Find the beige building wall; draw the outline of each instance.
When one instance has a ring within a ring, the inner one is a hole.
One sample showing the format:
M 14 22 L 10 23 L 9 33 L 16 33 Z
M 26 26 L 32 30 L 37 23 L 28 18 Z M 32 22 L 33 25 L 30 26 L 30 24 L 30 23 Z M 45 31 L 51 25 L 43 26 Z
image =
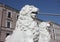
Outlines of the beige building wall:
M 0 25 L 1 27 L 1 23 L 2 13 L 2 7 L 0 7 Z
M 49 31 L 51 35 L 51 39 L 50 42 L 60 42 L 60 25 L 53 22 L 50 22 L 51 26 L 50 25 Z
M 19 10 L 17 10 L 9 6 L 2 4 L 0 4 L 0 42 L 6 41 L 5 40 L 6 36 L 10 34 L 11 34 L 15 27 L 16 26 L 17 16 L 19 14 Z M 11 13 L 11 17 L 9 19 L 8 16 L 9 11 Z M 10 22 L 10 27 L 7 27 L 7 22 Z

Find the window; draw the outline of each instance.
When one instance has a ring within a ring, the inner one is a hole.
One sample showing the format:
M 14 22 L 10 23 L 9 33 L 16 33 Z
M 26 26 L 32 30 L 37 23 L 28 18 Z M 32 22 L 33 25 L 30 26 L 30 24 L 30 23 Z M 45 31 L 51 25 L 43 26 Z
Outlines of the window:
M 7 28 L 10 28 L 10 24 L 12 23 L 8 22 L 7 23 Z
M 17 15 L 17 20 L 19 16 L 20 15 Z
M 8 12 L 8 18 L 11 18 L 11 12 Z
M 10 36 L 10 33 L 6 33 L 6 38 L 9 34 Z

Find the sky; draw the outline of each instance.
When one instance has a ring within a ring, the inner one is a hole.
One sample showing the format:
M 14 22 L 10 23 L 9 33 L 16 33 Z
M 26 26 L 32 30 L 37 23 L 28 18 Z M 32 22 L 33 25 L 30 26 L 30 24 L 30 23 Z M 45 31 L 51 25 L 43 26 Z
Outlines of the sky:
M 31 5 L 33 5 L 40 9 L 40 13 L 49 13 L 56 14 L 60 14 L 60 0 L 0 0 L 0 3 L 3 3 L 12 7 L 18 10 L 21 10 L 22 7 L 28 4 Z M 58 24 L 60 24 L 60 16 L 51 16 L 41 15 L 37 15 L 38 18 L 45 21 L 50 21 L 54 22 Z

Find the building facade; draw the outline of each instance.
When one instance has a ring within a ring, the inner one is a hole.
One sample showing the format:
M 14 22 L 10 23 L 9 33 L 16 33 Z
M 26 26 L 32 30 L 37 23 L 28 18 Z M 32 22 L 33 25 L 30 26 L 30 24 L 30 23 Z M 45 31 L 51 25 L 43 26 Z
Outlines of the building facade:
M 48 28 L 50 35 L 51 33 L 51 38 L 50 42 L 60 42 L 60 25 L 53 22 L 50 22 L 51 26 Z
M 0 42 L 4 42 L 6 37 L 10 34 L 11 34 L 14 29 L 16 25 L 17 17 L 18 19 L 19 10 L 17 10 L 7 5 L 5 5 L 1 3 L 0 6 Z

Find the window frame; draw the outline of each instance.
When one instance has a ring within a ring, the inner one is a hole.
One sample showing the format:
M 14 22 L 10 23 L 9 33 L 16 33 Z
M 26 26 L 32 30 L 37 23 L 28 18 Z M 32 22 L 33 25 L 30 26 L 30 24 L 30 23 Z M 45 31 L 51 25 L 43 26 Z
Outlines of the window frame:
M 11 28 L 11 21 L 6 21 L 6 26 L 7 28 Z M 10 26 L 8 26 L 8 22 L 10 22 Z
M 10 33 L 6 33 L 6 38 L 9 34 L 10 36 Z
M 11 18 L 12 17 L 12 13 L 10 12 L 8 12 L 7 15 L 8 18 Z M 10 16 L 9 17 L 9 15 L 10 15 Z

